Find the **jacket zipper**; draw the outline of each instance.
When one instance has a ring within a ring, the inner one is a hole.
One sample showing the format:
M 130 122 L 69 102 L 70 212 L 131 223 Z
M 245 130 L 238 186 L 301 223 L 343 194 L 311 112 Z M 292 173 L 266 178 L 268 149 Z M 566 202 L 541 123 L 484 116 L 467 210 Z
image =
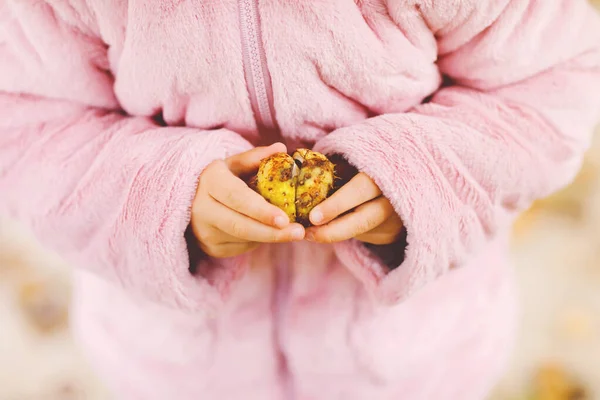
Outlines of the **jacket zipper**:
M 260 29 L 260 16 L 258 10 L 258 0 L 238 0 L 242 48 L 245 77 L 252 107 L 262 142 L 267 145 L 282 140 L 275 118 L 272 86 Z M 280 376 L 282 381 L 285 398 L 291 400 L 293 397 L 293 393 L 287 361 L 283 346 L 282 328 L 284 321 L 284 314 L 289 289 L 290 275 L 289 265 L 287 261 L 290 257 L 291 247 L 282 244 L 273 246 L 276 256 L 277 267 L 275 273 L 275 291 L 273 297 L 273 308 L 275 348 L 278 359 Z
M 259 131 L 266 142 L 270 144 L 281 139 L 275 116 L 272 86 L 265 53 L 260 27 L 260 16 L 258 10 L 258 0 L 238 0 L 244 71 L 251 103 Z

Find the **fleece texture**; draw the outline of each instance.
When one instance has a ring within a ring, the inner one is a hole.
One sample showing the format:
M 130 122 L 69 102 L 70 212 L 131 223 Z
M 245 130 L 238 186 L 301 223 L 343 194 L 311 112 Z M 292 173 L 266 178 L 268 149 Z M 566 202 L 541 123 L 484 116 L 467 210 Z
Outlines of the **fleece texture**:
M 515 330 L 516 306 L 508 253 L 508 232 L 514 217 L 534 200 L 566 186 L 577 172 L 600 109 L 600 20 L 584 0 L 394 0 L 309 2 L 229 0 L 214 2 L 190 0 L 0 0 L 0 213 L 16 219 L 76 268 L 72 327 L 90 361 L 118 399 L 389 400 L 482 400 L 502 372 Z M 371 249 L 354 240 L 325 246 L 308 242 L 263 246 L 248 255 L 223 260 L 205 259 L 190 267 L 190 252 L 185 237 L 199 174 L 208 163 L 249 149 L 276 137 L 293 148 L 300 145 L 343 157 L 375 180 L 404 221 L 407 233 L 403 262 L 390 270 Z M 264 130 L 255 99 L 266 99 L 271 125 Z M 248 49 L 248 38 L 260 41 Z M 256 87 L 268 90 L 257 96 Z

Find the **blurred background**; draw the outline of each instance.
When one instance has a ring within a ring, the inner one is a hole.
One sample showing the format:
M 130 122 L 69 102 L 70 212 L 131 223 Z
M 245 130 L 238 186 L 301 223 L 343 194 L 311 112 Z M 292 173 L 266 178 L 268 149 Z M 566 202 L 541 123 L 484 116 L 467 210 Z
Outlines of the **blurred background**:
M 573 184 L 564 190 L 538 202 L 519 219 L 514 228 L 513 241 L 514 265 L 519 282 L 522 310 L 519 337 L 509 369 L 490 400 L 567 400 L 600 399 L 600 128 L 579 175 Z M 8 221 L 0 221 L 0 400 L 109 400 L 108 396 L 96 380 L 73 344 L 68 330 L 69 270 L 59 259 L 39 248 L 31 238 Z M 600 0 L 593 0 L 594 4 L 600 8 Z

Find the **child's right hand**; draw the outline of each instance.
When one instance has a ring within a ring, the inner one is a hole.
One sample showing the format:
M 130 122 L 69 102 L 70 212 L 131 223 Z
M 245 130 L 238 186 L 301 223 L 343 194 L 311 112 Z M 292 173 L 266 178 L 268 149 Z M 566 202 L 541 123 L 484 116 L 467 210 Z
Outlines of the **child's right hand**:
M 304 228 L 300 224 L 290 223 L 286 214 L 279 208 L 269 203 L 251 188 L 239 177 L 256 171 L 262 159 L 278 152 L 287 152 L 285 144 L 278 143 L 267 147 L 259 147 L 231 157 L 223 161 L 215 161 L 205 168 L 200 177 L 197 191 L 192 208 L 191 226 L 201 248 L 207 255 L 218 258 L 233 257 L 252 250 L 262 243 L 275 243 L 302 240 L 305 234 Z

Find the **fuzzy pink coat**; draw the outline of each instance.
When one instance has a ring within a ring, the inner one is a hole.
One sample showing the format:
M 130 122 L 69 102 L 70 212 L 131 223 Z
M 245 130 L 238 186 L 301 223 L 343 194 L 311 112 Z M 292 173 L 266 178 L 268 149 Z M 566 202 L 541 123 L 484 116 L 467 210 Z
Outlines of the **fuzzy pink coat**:
M 359 0 L 303 1 L 277 0 L 0 0 L 0 212 L 22 221 L 47 245 L 76 267 L 73 327 L 88 357 L 117 399 L 139 400 L 293 400 L 458 400 L 483 399 L 503 370 L 514 334 L 516 315 L 514 287 L 507 258 L 508 232 L 515 215 L 535 200 L 568 184 L 578 169 L 600 109 L 600 22 L 585 0 Z M 199 174 L 211 161 L 278 140 L 328 153 L 340 153 L 377 182 L 404 221 L 409 236 L 403 263 L 391 269 L 361 243 L 265 245 L 249 255 L 223 260 L 204 260 L 190 273 L 190 255 L 184 236 Z

